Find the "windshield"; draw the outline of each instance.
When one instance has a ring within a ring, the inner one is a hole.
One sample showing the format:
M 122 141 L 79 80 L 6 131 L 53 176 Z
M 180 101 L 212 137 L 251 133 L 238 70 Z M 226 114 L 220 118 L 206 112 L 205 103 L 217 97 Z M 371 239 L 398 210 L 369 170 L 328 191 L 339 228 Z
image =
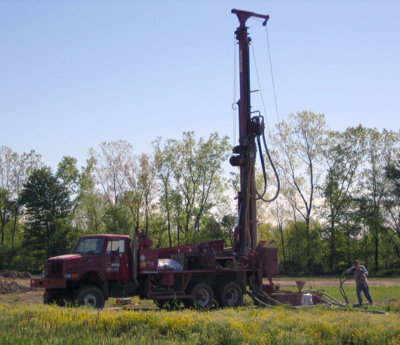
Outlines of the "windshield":
M 79 240 L 75 250 L 75 254 L 100 254 L 102 250 L 104 242 L 104 238 L 84 238 L 86 239 L 81 239 Z

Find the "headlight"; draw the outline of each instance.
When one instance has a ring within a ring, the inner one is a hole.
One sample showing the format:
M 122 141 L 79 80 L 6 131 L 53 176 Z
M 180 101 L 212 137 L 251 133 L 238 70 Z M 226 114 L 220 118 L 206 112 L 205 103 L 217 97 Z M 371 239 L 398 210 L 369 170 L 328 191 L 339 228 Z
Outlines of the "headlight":
M 64 277 L 66 279 L 76 279 L 78 278 L 78 274 L 76 273 L 72 274 L 65 274 Z

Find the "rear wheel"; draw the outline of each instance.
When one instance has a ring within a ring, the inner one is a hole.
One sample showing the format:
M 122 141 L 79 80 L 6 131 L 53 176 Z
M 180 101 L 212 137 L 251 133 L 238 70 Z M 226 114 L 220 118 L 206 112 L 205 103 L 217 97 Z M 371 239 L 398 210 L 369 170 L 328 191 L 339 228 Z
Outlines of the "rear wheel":
M 224 286 L 219 299 L 222 307 L 237 307 L 241 305 L 242 305 L 243 299 L 243 293 L 242 289 L 237 283 L 231 282 Z
M 194 287 L 191 293 L 192 297 L 190 300 L 190 304 L 193 308 L 202 309 L 209 309 L 213 303 L 214 295 L 213 291 L 209 285 L 207 284 L 200 283 L 195 286 Z
M 105 303 L 103 294 L 99 288 L 92 286 L 85 286 L 81 288 L 77 291 L 76 297 L 76 301 L 78 305 L 83 306 L 90 306 L 96 308 L 103 308 Z

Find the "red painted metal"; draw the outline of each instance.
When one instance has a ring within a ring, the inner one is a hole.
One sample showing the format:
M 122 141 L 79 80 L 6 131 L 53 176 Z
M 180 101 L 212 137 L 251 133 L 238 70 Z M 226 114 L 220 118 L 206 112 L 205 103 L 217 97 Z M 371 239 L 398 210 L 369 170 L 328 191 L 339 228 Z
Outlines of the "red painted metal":
M 138 251 L 139 272 L 140 271 L 147 271 L 145 272 L 157 271 L 158 265 L 158 249 L 142 249 Z
M 293 306 L 298 306 L 302 305 L 303 298 L 303 294 L 302 293 L 294 292 L 277 292 L 279 293 L 275 293 L 271 294 L 271 297 L 281 303 L 285 304 L 289 304 Z
M 259 249 L 261 256 L 263 271 L 263 272 L 265 276 L 269 275 L 272 277 L 276 276 L 279 272 L 278 265 L 278 248 L 276 247 L 262 247 Z
M 259 129 L 255 130 L 251 120 L 250 75 L 249 50 L 249 45 L 251 41 L 247 31 L 246 22 L 250 17 L 255 17 L 265 19 L 265 23 L 269 18 L 269 16 L 246 11 L 233 9 L 232 13 L 236 14 L 239 20 L 240 25 L 235 32 L 239 47 L 240 98 L 238 102 L 239 110 L 239 146 L 234 148 L 233 153 L 238 154 L 230 159 L 231 165 L 240 167 L 240 190 L 238 194 L 238 207 L 239 219 L 238 226 L 235 232 L 235 247 L 233 248 L 239 255 L 246 255 L 249 248 L 255 251 L 257 243 L 257 222 L 255 192 L 255 173 L 254 169 L 256 149 L 255 136 L 258 135 Z M 254 196 L 251 199 L 250 195 Z
M 32 278 L 31 281 L 31 287 L 37 288 L 41 288 L 60 289 L 65 289 L 66 287 L 66 279 L 53 279 L 55 278 L 47 279 L 43 279 L 45 278 L 40 279 L 36 278 Z

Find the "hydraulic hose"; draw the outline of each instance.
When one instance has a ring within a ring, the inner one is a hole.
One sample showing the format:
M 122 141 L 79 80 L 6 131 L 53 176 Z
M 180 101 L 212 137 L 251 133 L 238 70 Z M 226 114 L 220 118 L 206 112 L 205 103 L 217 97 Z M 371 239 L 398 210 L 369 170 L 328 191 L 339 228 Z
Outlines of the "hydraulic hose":
M 340 285 L 339 289 L 341 294 L 345 300 L 346 301 L 346 305 L 350 305 L 349 304 L 346 292 L 345 291 L 343 285 L 345 281 L 349 280 L 349 278 L 345 278 L 344 273 L 346 272 L 343 272 L 340 277 Z
M 256 196 L 250 196 L 257 200 L 261 200 L 265 202 L 271 202 L 275 200 L 278 196 L 280 192 L 280 181 L 278 173 L 270 155 L 268 147 L 266 143 L 265 134 L 263 130 L 261 135 L 263 140 L 264 148 L 266 154 L 275 175 L 277 183 L 277 190 L 275 194 L 272 198 L 268 199 L 263 199 L 266 193 L 268 181 L 267 180 L 267 175 L 265 165 L 264 157 L 262 153 L 262 147 L 260 137 L 260 135 L 257 136 L 257 142 L 262 170 L 263 177 L 264 181 L 264 186 L 262 194 L 258 192 L 257 188 L 255 188 L 256 192 Z M 264 118 L 261 114 L 257 116 L 252 119 L 261 119 L 262 126 L 264 126 Z
M 248 291 L 245 292 L 253 299 L 253 300 L 256 304 L 262 306 L 262 307 L 271 308 L 271 309 L 275 307 L 273 306 L 268 304 L 264 302 L 263 302 L 255 296 L 252 292 Z
M 338 306 L 344 306 L 343 304 L 332 296 L 320 290 L 316 291 L 317 290 L 304 289 L 303 292 L 306 292 L 317 295 L 317 296 L 321 295 L 325 297 L 319 297 L 327 303 L 330 304 Z

